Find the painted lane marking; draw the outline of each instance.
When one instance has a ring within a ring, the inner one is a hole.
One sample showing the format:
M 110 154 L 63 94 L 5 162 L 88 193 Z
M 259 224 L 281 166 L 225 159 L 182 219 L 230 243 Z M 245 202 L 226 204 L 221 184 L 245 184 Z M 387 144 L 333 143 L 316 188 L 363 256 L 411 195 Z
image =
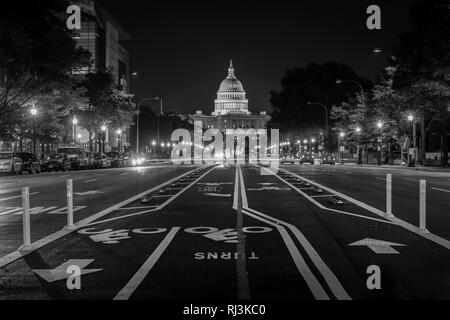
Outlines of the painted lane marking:
M 8 198 L 0 199 L 0 202 L 6 201 L 18 198 L 21 198 L 22 196 L 23 195 L 20 195 L 11 197 Z M 35 193 L 30 193 L 30 196 L 39 194 L 41 192 L 33 192 Z
M 99 272 L 104 270 L 102 269 L 83 269 L 95 261 L 94 259 L 72 259 L 65 262 L 59 266 L 54 269 L 33 269 L 32 271 L 40 277 L 49 283 L 51 283 L 66 279 L 67 279 L 72 275 L 66 271 L 71 266 L 78 266 L 81 270 L 81 274 L 80 276 Z
M 84 181 L 84 183 L 89 183 L 97 181 L 97 179 L 94 179 L 90 180 Z
M 331 194 L 328 195 L 319 195 L 311 196 L 311 198 L 323 198 L 335 196 Z
M 238 254 L 238 258 L 236 261 L 236 266 L 238 281 L 238 300 L 243 301 L 241 300 L 250 301 L 250 295 L 248 275 L 246 257 L 246 241 L 243 230 L 243 222 L 242 201 L 242 197 L 240 193 L 238 195 L 237 209 L 236 238 L 237 247 L 236 250 Z M 238 186 L 237 190 L 241 189 L 245 187 L 238 178 L 235 182 Z M 236 167 L 236 171 L 241 170 L 240 164 Z
M 307 284 L 315 299 L 320 300 L 330 300 L 330 299 L 326 292 L 316 277 L 311 270 L 290 236 L 284 227 L 260 216 L 252 213 L 248 209 L 248 203 L 245 185 L 241 168 L 239 166 L 239 177 L 241 186 L 241 193 L 243 213 L 253 218 L 268 224 L 277 229 L 281 236 L 299 272 Z
M 78 196 L 87 196 L 91 195 L 104 194 L 105 192 L 97 190 L 91 190 L 91 191 L 75 193 L 74 194 Z
M 120 176 L 124 176 L 130 174 L 127 172 L 123 172 L 125 173 L 121 173 Z
M 233 195 L 229 194 L 224 194 L 208 193 L 203 193 L 203 195 L 211 197 L 220 197 L 229 198 Z
M 383 181 L 386 181 L 386 178 L 376 177 L 375 179 Z
M 139 207 L 131 207 L 121 208 L 114 211 L 130 210 L 140 210 L 152 208 L 156 208 L 159 206 L 143 206 Z
M 38 207 L 30 208 L 30 214 L 33 215 L 41 214 L 45 213 L 48 214 L 67 214 L 67 207 L 63 207 L 53 206 L 51 207 Z M 7 214 L 22 215 L 23 211 L 22 207 L 8 207 L 6 208 L 1 208 L 3 211 L 0 210 L 0 216 L 9 215 Z M 74 205 L 73 210 L 74 213 L 84 209 L 88 207 L 84 206 L 75 206 Z
M 51 243 L 65 236 L 74 232 L 76 230 L 63 229 L 52 234 L 46 237 L 31 244 L 29 250 L 18 250 L 0 258 L 0 268 L 6 266 Z M 114 211 L 119 208 L 127 205 L 145 196 L 146 194 L 154 192 L 166 186 L 171 184 L 176 181 L 185 177 L 198 170 L 198 168 L 196 168 L 159 185 L 153 188 L 143 192 L 119 203 L 95 214 L 77 223 L 75 227 L 80 228 Z
M 352 213 L 334 209 L 329 208 L 321 204 L 314 199 L 310 196 L 303 192 L 301 189 L 297 188 L 293 185 L 287 181 L 277 175 L 275 176 L 277 178 L 292 188 L 318 207 L 323 210 L 337 213 L 346 215 L 360 218 L 379 222 L 381 223 L 390 224 L 397 224 L 395 223 L 387 220 L 383 220 L 375 218 L 365 216 Z M 306 179 L 303 179 L 306 181 L 311 184 L 314 184 L 320 188 L 329 192 L 335 192 L 332 190 L 324 187 L 316 183 L 310 181 Z M 339 196 L 337 192 L 335 195 Z M 289 171 L 283 170 L 284 171 L 288 172 Z
M 59 177 L 61 178 L 70 177 L 71 176 L 69 173 L 68 175 L 63 175 Z
M 337 196 L 362 208 L 377 215 L 382 217 L 399 226 L 417 235 L 433 242 L 445 248 L 450 250 L 450 241 L 432 233 L 424 233 L 417 227 L 407 222 L 396 217 L 386 217 L 386 213 L 351 197 L 343 194 L 332 189 L 324 186 L 316 182 L 314 182 L 289 171 L 281 169 L 280 170 L 299 178 L 303 179 L 308 182 L 317 186 L 328 192 L 333 193 Z
M 245 193 L 245 189 L 244 187 L 242 196 L 245 201 L 244 209 L 245 209 L 247 213 L 251 213 L 255 216 L 270 222 L 272 226 L 283 228 L 286 235 L 292 241 L 292 240 L 286 230 L 283 226 L 287 227 L 295 236 L 317 269 L 321 274 L 327 283 L 328 286 L 337 299 L 342 300 L 353 300 L 339 281 L 336 276 L 326 264 L 311 244 L 299 229 L 295 226 L 250 208 L 249 209 L 247 197 Z M 300 253 L 293 242 L 294 248 L 292 249 L 291 255 L 296 254 L 295 249 L 300 255 L 301 260 L 302 258 Z M 242 171 L 240 171 L 241 181 L 244 182 Z M 308 266 L 305 267 L 310 271 Z
M 400 253 L 392 247 L 405 247 L 406 245 L 379 240 L 367 238 L 368 239 L 361 240 L 351 244 L 348 246 L 365 246 L 367 247 L 377 254 L 400 254 Z
M 180 228 L 172 228 L 172 229 L 163 240 L 160 244 L 146 261 L 120 292 L 114 297 L 114 300 L 128 300 L 148 274 L 154 266 L 175 237 Z
M 217 167 L 215 165 L 214 167 L 202 175 L 196 180 L 175 195 L 169 196 L 170 198 L 162 204 L 156 208 L 135 213 L 118 217 L 108 219 L 94 222 L 84 225 L 85 226 L 90 226 L 99 224 L 118 220 L 136 216 L 154 212 L 159 211 L 163 209 L 188 190 L 194 186 L 197 182 L 201 180 L 210 173 Z M 140 195 L 140 199 L 150 193 L 162 188 L 163 187 L 158 187 L 160 188 L 155 188 L 151 191 Z M 166 186 L 171 184 L 175 181 L 180 179 L 174 179 L 164 184 Z M 113 211 L 117 211 L 116 210 L 121 208 L 121 206 L 117 206 Z M 138 199 L 134 199 L 134 200 L 124 204 L 124 206 L 131 202 L 132 202 Z M 83 221 L 77 224 L 82 225 Z M 188 175 L 190 174 L 185 174 Z
M 450 190 L 448 190 L 437 188 L 431 188 L 434 190 L 443 192 L 448 193 L 450 193 Z

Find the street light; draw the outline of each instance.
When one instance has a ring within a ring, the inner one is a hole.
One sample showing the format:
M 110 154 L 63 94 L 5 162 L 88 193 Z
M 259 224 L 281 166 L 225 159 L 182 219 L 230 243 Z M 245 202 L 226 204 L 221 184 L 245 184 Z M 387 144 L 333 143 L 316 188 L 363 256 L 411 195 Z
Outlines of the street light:
M 36 132 L 35 118 L 37 114 L 37 108 L 36 110 L 34 103 L 33 106 L 31 110 L 30 111 L 31 114 L 33 119 L 33 153 L 36 154 L 36 137 L 35 130 Z
M 75 116 L 72 121 L 73 127 L 73 139 L 75 142 L 76 134 L 76 127 L 78 123 L 78 120 Z
M 329 118 L 328 111 L 327 107 L 323 104 L 318 102 L 307 102 L 307 105 L 317 105 L 322 106 L 325 112 L 326 128 L 326 134 L 328 133 L 329 123 Z
M 382 165 L 382 133 L 383 123 L 381 120 L 377 122 L 377 126 L 379 130 L 378 147 L 378 165 Z
M 122 151 L 122 133 L 123 133 L 121 129 L 118 129 L 116 133 L 117 133 L 118 137 L 118 148 L 120 154 Z
M 105 153 L 105 149 L 106 133 L 107 129 L 106 125 L 102 125 L 101 129 L 102 133 L 102 145 L 101 152 L 104 153 Z
M 343 160 L 344 154 L 344 139 L 346 135 L 342 130 L 339 135 L 341 139 L 341 144 L 340 148 L 341 154 L 341 163 L 343 166 L 344 162 L 344 158 Z

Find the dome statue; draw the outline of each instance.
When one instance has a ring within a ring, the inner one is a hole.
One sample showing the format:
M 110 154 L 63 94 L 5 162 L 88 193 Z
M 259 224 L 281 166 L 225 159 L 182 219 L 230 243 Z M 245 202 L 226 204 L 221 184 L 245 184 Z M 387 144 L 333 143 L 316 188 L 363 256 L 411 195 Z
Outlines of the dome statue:
M 246 98 L 246 93 L 241 82 L 236 78 L 235 74 L 235 70 L 232 59 L 228 70 L 228 75 L 226 79 L 221 83 L 215 102 L 215 111 L 212 115 L 241 114 L 249 114 L 248 107 L 248 101 Z

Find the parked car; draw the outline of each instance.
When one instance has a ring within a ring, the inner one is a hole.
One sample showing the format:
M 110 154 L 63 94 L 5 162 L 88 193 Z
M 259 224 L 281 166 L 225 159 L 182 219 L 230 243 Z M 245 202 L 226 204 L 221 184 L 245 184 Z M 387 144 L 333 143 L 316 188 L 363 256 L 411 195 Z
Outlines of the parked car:
M 111 162 L 105 154 L 96 153 L 93 155 L 94 161 L 94 168 L 97 169 L 107 168 L 111 168 Z
M 293 164 L 295 163 L 295 159 L 293 155 L 291 154 L 283 154 L 280 158 L 280 163 L 283 164 L 288 163 Z
M 132 156 L 130 152 L 127 152 L 123 154 L 123 166 L 128 167 L 132 166 Z
M 329 153 L 323 153 L 321 157 L 322 164 L 326 164 L 335 165 L 337 160 L 335 154 Z
M 76 170 L 85 169 L 83 170 L 94 168 L 94 159 L 92 153 L 89 151 L 84 150 L 78 147 L 71 146 L 69 147 L 64 147 L 57 149 L 57 153 L 63 154 L 67 154 L 70 161 L 72 170 Z
M 30 175 L 31 174 L 36 173 L 41 173 L 42 169 L 41 168 L 41 163 L 40 161 L 34 154 L 30 153 L 17 153 L 18 156 L 22 159 L 23 165 L 23 171 L 28 171 Z
M 124 160 L 123 155 L 122 155 L 118 152 L 109 152 L 105 155 L 110 159 L 111 163 L 111 166 L 114 168 L 120 168 L 124 166 Z
M 316 157 L 314 153 L 310 152 L 304 152 L 299 154 L 299 158 L 300 164 L 311 163 L 309 164 L 314 164 L 314 160 Z
M 63 154 L 59 153 L 57 154 L 51 154 L 45 161 L 43 165 L 43 170 L 51 172 L 52 171 L 64 171 L 71 170 L 71 163 L 67 155 L 68 154 Z
M 0 173 L 4 173 L 14 175 L 18 175 L 22 174 L 23 168 L 23 164 L 22 160 L 16 153 L 10 152 L 0 152 Z

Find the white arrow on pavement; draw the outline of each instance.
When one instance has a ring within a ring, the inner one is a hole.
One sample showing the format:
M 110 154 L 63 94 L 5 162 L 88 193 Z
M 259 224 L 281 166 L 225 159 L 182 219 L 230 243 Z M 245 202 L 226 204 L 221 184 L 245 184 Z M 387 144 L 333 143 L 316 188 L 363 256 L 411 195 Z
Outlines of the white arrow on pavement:
M 379 240 L 367 238 L 368 239 L 361 240 L 352 244 L 348 245 L 351 246 L 366 246 L 371 249 L 371 250 L 377 254 L 399 254 L 399 252 L 392 247 L 405 247 L 406 245 Z
M 94 195 L 99 194 L 103 194 L 104 192 L 96 190 L 91 190 L 93 191 L 89 191 L 80 193 L 74 193 L 75 195 L 80 196 Z
M 104 270 L 102 269 L 83 269 L 96 260 L 92 259 L 72 259 L 62 264 L 54 269 L 38 269 L 32 270 L 35 274 L 39 275 L 41 278 L 50 283 L 56 282 L 62 280 L 67 279 L 72 275 L 66 272 L 70 266 L 78 266 L 81 270 L 81 275 L 85 275 L 94 273 Z

